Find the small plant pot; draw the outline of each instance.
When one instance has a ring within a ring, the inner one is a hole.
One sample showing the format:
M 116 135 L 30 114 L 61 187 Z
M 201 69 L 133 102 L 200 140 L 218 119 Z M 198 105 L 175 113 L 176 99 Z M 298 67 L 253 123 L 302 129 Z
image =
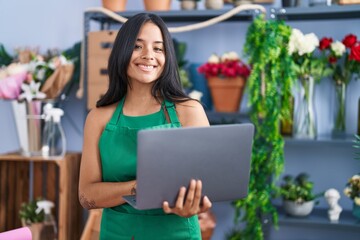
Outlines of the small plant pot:
M 310 201 L 302 203 L 297 203 L 293 201 L 285 201 L 287 200 L 283 201 L 283 206 L 286 213 L 292 216 L 299 217 L 305 217 L 309 215 L 312 211 L 314 206 L 314 201 Z

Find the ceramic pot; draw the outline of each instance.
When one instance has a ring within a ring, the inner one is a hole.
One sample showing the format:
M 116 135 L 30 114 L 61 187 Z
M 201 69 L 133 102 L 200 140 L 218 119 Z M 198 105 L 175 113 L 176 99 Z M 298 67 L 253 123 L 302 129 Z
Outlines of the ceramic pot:
M 180 5 L 182 10 L 193 10 L 197 9 L 197 1 L 193 0 L 182 0 Z
M 299 217 L 303 217 L 307 216 L 312 212 L 314 205 L 314 201 L 310 201 L 302 203 L 298 203 L 293 201 L 284 200 L 283 202 L 283 206 L 286 213 L 293 216 Z
M 127 2 L 127 0 L 102 0 L 102 6 L 105 8 L 115 12 L 124 11 L 125 11 Z
M 208 9 L 222 9 L 224 4 L 223 0 L 205 0 L 205 7 Z

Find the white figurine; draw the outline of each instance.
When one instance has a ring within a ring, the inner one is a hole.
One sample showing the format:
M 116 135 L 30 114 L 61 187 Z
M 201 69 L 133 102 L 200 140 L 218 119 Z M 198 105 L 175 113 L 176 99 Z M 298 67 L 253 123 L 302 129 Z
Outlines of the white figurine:
M 326 200 L 330 207 L 328 211 L 328 216 L 331 222 L 338 222 L 341 211 L 342 213 L 342 208 L 338 203 L 339 198 L 340 200 L 340 195 L 338 191 L 336 189 L 330 188 L 325 192 L 324 196 L 326 199 Z

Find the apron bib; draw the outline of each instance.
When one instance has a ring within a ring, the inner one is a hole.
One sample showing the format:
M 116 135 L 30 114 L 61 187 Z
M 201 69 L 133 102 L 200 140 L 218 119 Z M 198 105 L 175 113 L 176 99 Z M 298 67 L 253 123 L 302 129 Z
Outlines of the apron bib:
M 124 102 L 124 97 L 119 103 L 111 119 L 104 129 L 99 141 L 99 145 L 102 168 L 102 177 L 104 182 L 121 182 L 130 181 L 136 179 L 136 160 L 137 132 L 142 129 L 176 128 L 181 126 L 176 113 L 174 104 L 166 101 L 162 105 L 160 111 L 149 115 L 133 117 L 123 115 L 122 110 Z M 165 214 L 162 209 L 142 210 L 135 209 L 128 204 L 124 204 L 110 208 L 103 209 L 100 233 L 100 239 L 104 239 L 108 240 L 115 239 L 144 240 L 159 239 L 201 239 L 200 229 L 197 216 L 185 218 L 172 214 Z M 169 116 L 169 123 L 165 117 Z

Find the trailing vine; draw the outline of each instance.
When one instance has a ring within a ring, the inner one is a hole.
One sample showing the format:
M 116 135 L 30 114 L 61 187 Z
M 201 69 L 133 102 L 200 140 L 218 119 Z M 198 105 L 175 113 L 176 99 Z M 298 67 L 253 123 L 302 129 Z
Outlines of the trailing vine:
M 291 27 L 287 26 L 283 21 L 273 20 L 266 20 L 264 15 L 258 15 L 248 29 L 244 50 L 252 69 L 248 82 L 250 113 L 250 117 L 256 129 L 253 145 L 251 171 L 248 196 L 244 199 L 238 200 L 234 202 L 235 212 L 235 223 L 243 222 L 242 228 L 236 229 L 227 237 L 232 240 L 242 239 L 260 240 L 265 238 L 264 220 L 268 219 L 277 227 L 278 217 L 277 212 L 271 201 L 274 194 L 277 190 L 275 182 L 283 170 L 284 160 L 284 140 L 280 133 L 279 121 L 283 118 L 290 119 L 290 104 L 291 90 L 295 77 L 293 69 L 293 62 L 288 53 L 287 47 L 291 33 Z

